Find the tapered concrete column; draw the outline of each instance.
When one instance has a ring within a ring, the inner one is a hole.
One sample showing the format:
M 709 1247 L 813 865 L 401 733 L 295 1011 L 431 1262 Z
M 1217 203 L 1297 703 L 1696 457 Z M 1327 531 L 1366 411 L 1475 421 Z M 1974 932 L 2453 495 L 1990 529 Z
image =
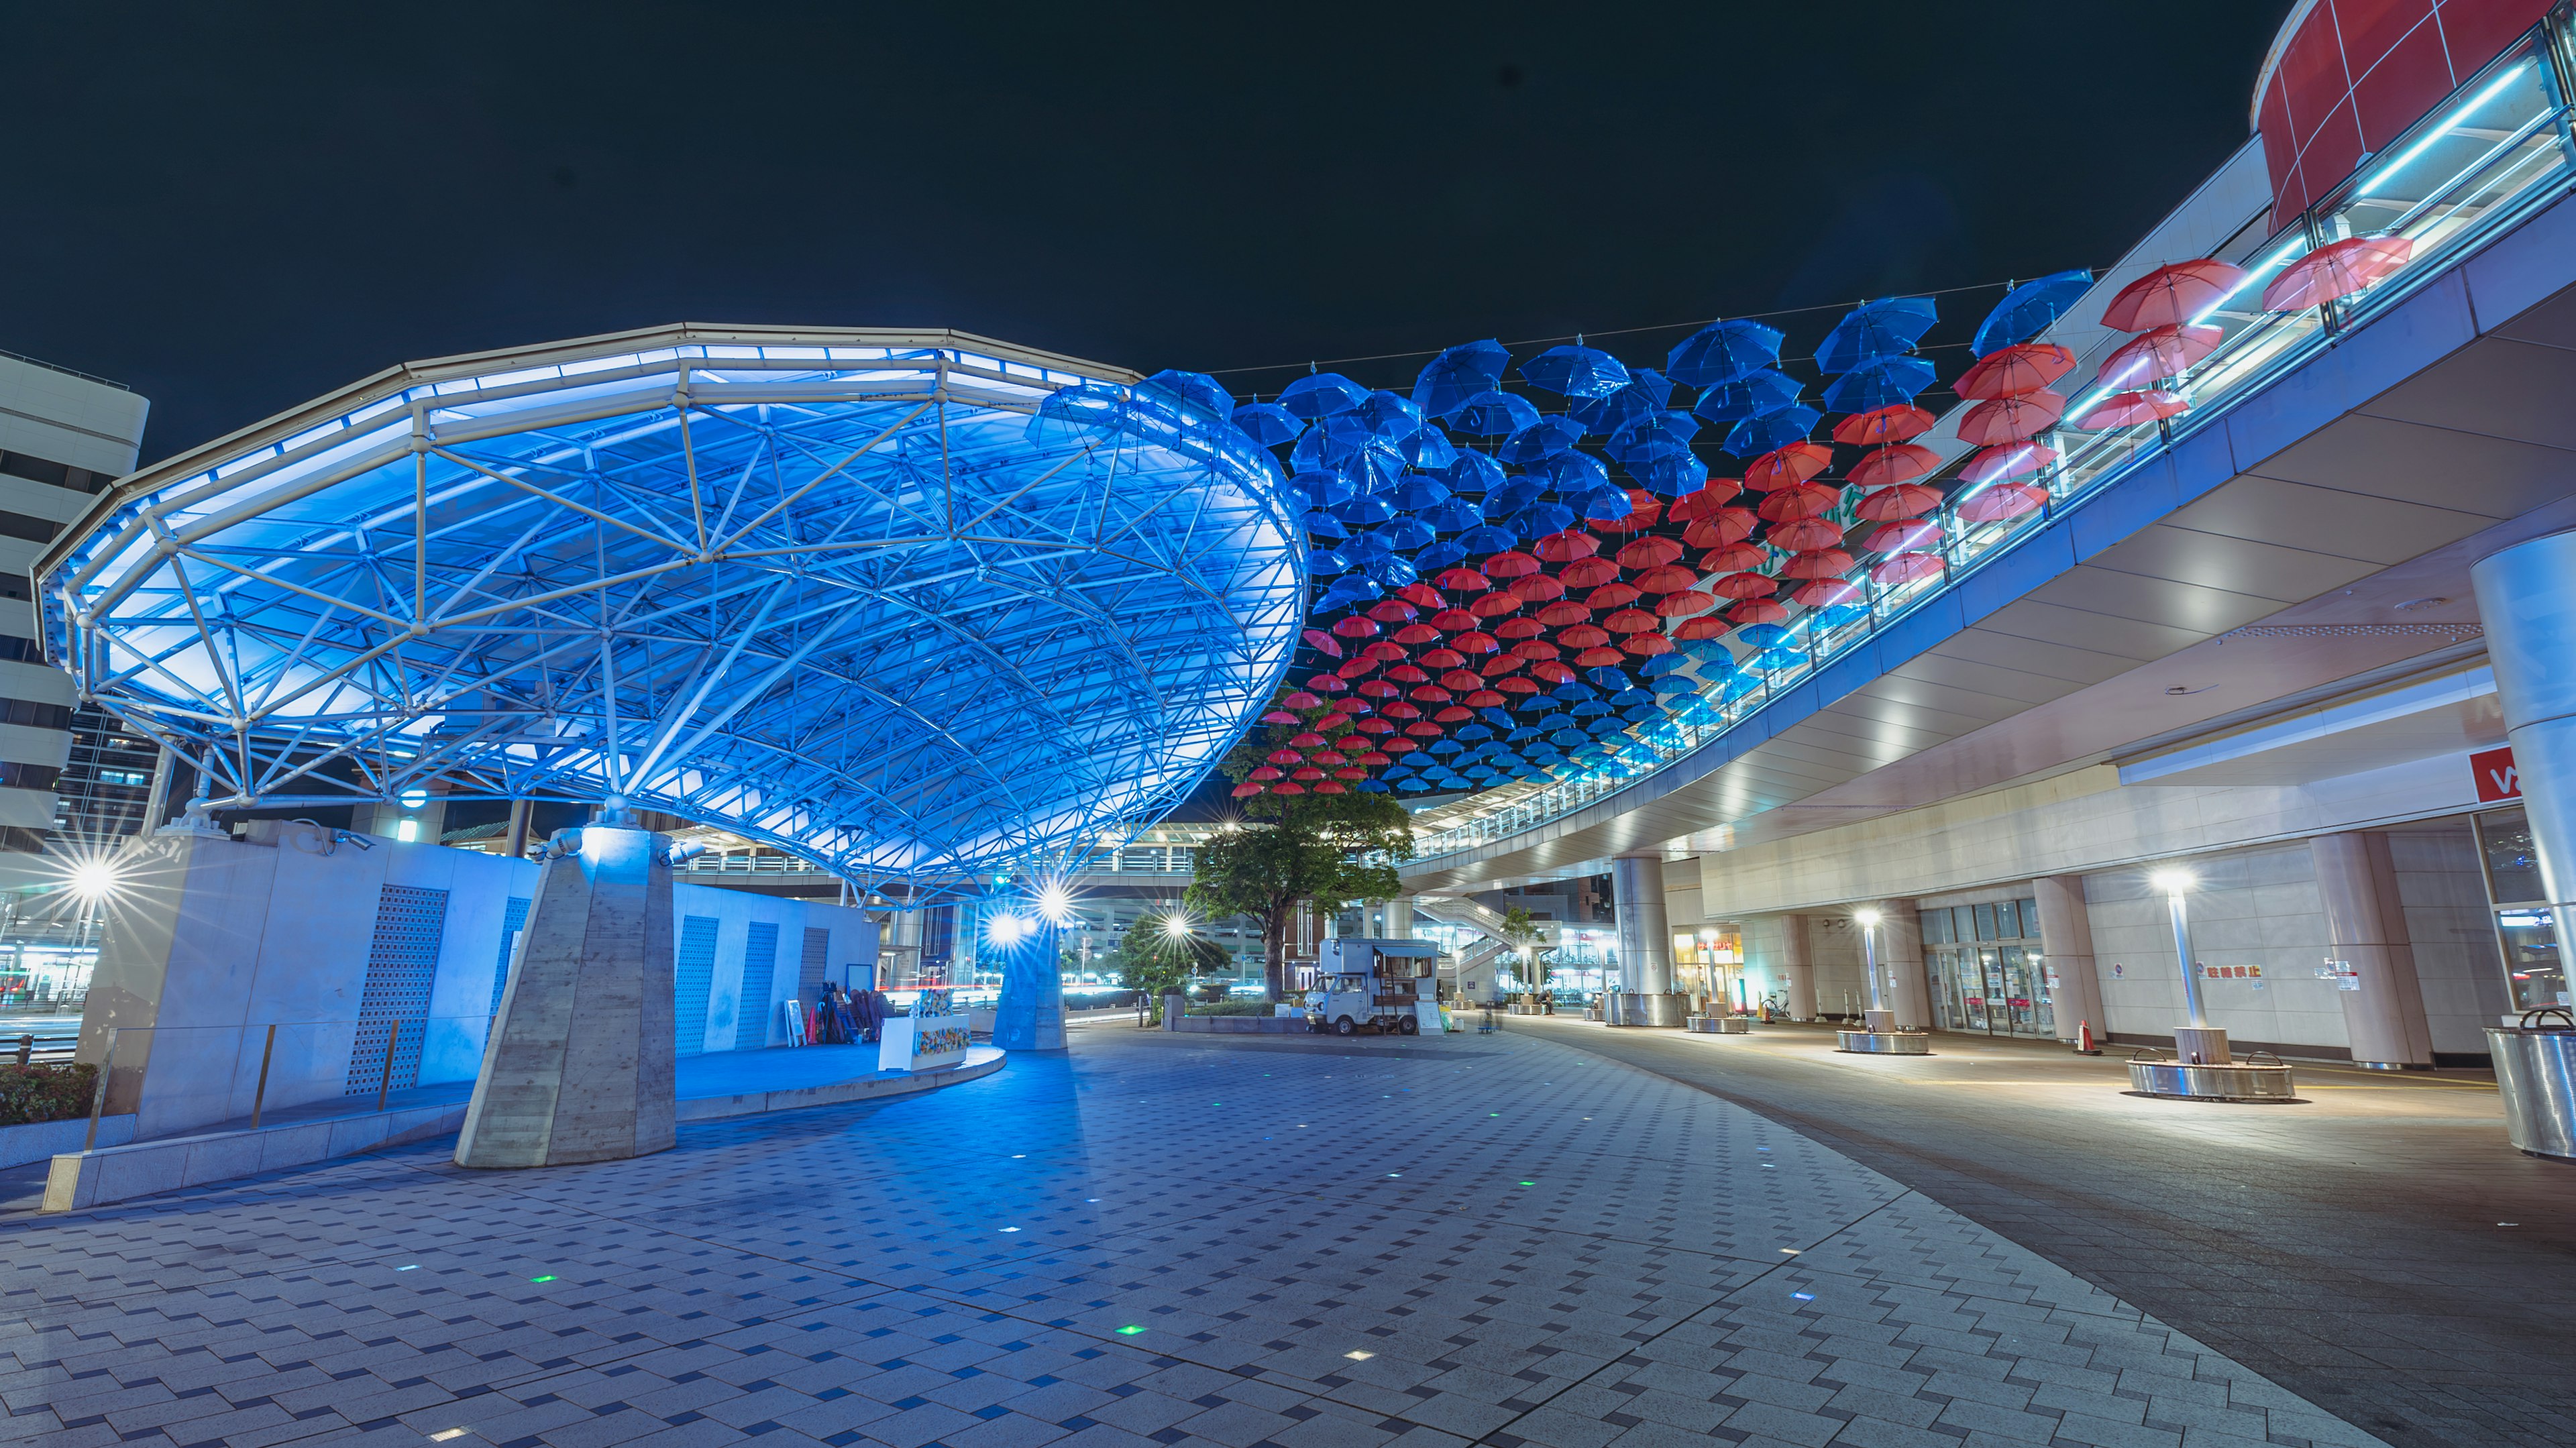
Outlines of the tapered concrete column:
M 668 1149 L 675 1144 L 674 1097 L 675 1014 L 672 898 L 667 836 L 634 828 L 593 825 L 557 833 L 544 864 L 459 1138 L 454 1160 L 465 1167 L 515 1168 L 623 1159 Z
M 1878 960 L 1886 981 L 1888 1007 L 1895 1012 L 1897 1027 L 1907 1030 L 1928 1029 L 1933 1023 L 1918 907 L 1913 899 L 1892 899 L 1870 902 L 1882 915 L 1878 930 Z
M 2080 1023 L 2089 1023 L 2098 1041 L 2107 1035 L 2107 1020 L 2094 954 L 2088 908 L 2082 875 L 2060 875 L 2033 881 L 2039 910 L 2044 969 L 2053 973 L 2052 1001 L 2056 1033 L 2062 1041 L 2077 1041 Z
M 1005 1050 L 1057 1051 L 1066 1049 L 1058 930 L 1053 924 L 1041 922 L 1035 930 L 1008 948 L 1002 963 L 1003 980 L 992 1032 L 993 1045 Z
M 1808 935 L 1808 919 L 1803 913 L 1779 916 L 1781 935 L 1779 973 L 1785 985 L 1787 1010 L 1793 1020 L 1812 1021 L 1818 1016 L 1813 958 Z
M 2576 547 L 2576 532 L 2560 532 L 2516 544 L 2477 562 L 2472 569 L 2472 581 L 2526 813 L 2562 953 L 2576 938 L 2576 666 Z
M 1614 928 L 1620 964 L 1619 990 L 1606 994 L 1604 1020 L 1613 1025 L 1682 1026 L 1687 1004 L 1673 991 L 1673 966 L 1664 893 L 1664 864 L 1660 857 L 1620 857 L 1613 862 Z
M 2355 1063 L 2386 1068 L 2430 1068 L 2432 1061 L 2429 1027 L 2411 944 L 2396 891 L 2388 836 L 2373 831 L 2313 837 L 2310 846 L 2330 934 L 2332 958 L 2344 963 L 2352 973 L 2338 992 Z
M 1412 897 L 1398 897 L 1384 901 L 1383 910 L 1385 937 L 1389 939 L 1406 940 L 1414 938 L 1414 901 Z

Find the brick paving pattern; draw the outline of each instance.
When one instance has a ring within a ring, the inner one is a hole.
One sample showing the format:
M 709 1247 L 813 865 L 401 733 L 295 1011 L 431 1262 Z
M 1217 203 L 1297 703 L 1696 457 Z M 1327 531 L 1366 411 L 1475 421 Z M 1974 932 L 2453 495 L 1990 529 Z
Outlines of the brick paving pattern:
M 924 1098 L 683 1129 L 678 1151 L 637 1161 L 519 1173 L 467 1173 L 426 1146 L 75 1216 L 0 1227 L 0 1435 L 69 1448 L 362 1442 L 488 1448 L 830 1444 L 915 1448 L 1128 1448 L 1202 1441 L 1237 1448 L 1664 1445 L 2367 1445 L 2380 1441 L 1972 1222 L 1790 1129 L 1686 1086 L 1521 1034 L 1403 1042 L 1222 1041 L 1102 1028 L 1080 1032 L 1071 1058 L 1020 1058 L 999 1076 Z

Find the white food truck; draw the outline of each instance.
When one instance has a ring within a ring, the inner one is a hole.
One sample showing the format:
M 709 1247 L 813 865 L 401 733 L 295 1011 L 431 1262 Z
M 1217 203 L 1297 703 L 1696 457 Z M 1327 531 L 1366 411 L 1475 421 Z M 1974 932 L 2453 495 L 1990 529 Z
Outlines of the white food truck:
M 1441 1030 L 1437 1000 L 1436 945 L 1428 941 L 1340 937 L 1319 942 L 1315 986 L 1307 995 L 1306 1014 L 1312 1029 L 1348 1036 L 1365 1029 L 1409 1035 Z

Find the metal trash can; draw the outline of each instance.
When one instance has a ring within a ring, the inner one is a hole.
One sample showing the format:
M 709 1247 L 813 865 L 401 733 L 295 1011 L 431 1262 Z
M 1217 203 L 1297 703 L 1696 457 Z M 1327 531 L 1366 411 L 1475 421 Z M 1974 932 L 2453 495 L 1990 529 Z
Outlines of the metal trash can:
M 2566 1009 L 2553 1007 L 2527 1012 L 2516 1027 L 2491 1027 L 2486 1030 L 2511 1144 L 2528 1155 L 2576 1160 L 2576 1021 Z

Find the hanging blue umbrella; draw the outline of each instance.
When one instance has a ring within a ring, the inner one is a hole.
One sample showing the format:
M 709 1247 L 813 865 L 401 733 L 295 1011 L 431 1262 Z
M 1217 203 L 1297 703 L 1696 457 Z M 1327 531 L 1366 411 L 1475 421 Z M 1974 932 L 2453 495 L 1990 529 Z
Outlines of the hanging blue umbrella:
M 1536 422 L 1539 416 L 1537 409 L 1524 399 L 1498 391 L 1489 390 L 1470 399 L 1445 419 L 1454 430 L 1477 436 L 1505 436 L 1516 433 Z
M 1666 371 L 1675 380 L 1692 386 L 1707 387 L 1734 381 L 1752 372 L 1776 365 L 1784 333 L 1758 322 L 1740 319 L 1713 323 L 1676 346 L 1669 354 Z
M 1398 444 L 1398 450 L 1413 467 L 1428 472 L 1436 472 L 1449 466 L 1458 457 L 1458 449 L 1438 427 L 1426 424 Z
M 1496 449 L 1496 456 L 1504 463 L 1526 466 L 1573 448 L 1584 432 L 1580 424 L 1562 415 L 1542 416 L 1535 422 L 1515 433 Z
M 1460 564 L 1469 556 L 1467 550 L 1456 541 L 1444 540 L 1423 548 L 1415 557 L 1416 567 L 1426 575 Z
M 1367 400 L 1370 391 L 1340 374 L 1319 373 L 1296 379 L 1286 387 L 1275 401 L 1294 416 L 1314 420 L 1354 410 Z
M 1796 402 L 1802 390 L 1801 384 L 1779 371 L 1757 370 L 1708 390 L 1692 410 L 1693 415 L 1710 422 L 1732 422 Z
M 1436 533 L 1431 525 L 1416 517 L 1400 517 L 1373 531 L 1393 550 L 1410 553 L 1435 541 Z
M 1313 507 L 1322 508 L 1348 500 L 1355 495 L 1356 489 L 1347 477 L 1334 470 L 1318 469 L 1297 472 L 1290 479 L 1291 485 L 1300 491 Z
M 1546 491 L 1546 482 L 1541 478 L 1524 475 L 1515 477 L 1486 493 L 1483 499 L 1483 512 L 1487 519 L 1497 521 L 1517 512 L 1543 496 Z
M 2070 309 L 2094 286 L 2091 272 L 2079 269 L 2052 274 L 2016 287 L 2002 299 L 1979 326 L 1972 343 L 1972 350 L 1979 358 L 2006 347 L 2030 341 Z
M 1645 677 L 1654 678 L 1679 672 L 1689 668 L 1692 660 L 1688 654 L 1677 651 L 1649 658 L 1640 671 Z
M 1634 474 L 1649 491 L 1668 498 L 1680 498 L 1704 490 L 1710 476 L 1707 464 L 1686 450 L 1678 453 L 1663 453 L 1650 457 L 1641 465 L 1632 466 Z
M 1206 374 L 1166 368 L 1147 378 L 1142 386 L 1161 389 L 1205 410 L 1217 418 L 1229 417 L 1235 410 L 1235 401 L 1222 385 Z
M 1340 519 L 1325 511 L 1311 511 L 1303 515 L 1302 524 L 1304 530 L 1313 536 L 1336 540 L 1349 538 L 1349 530 Z
M 1305 427 L 1304 422 L 1276 404 L 1254 403 L 1235 408 L 1232 419 L 1237 428 L 1262 446 L 1274 446 L 1295 440 Z
M 1701 424 L 1688 413 L 1666 410 L 1644 415 L 1631 420 L 1614 432 L 1605 445 L 1605 452 L 1625 463 L 1636 464 L 1642 456 L 1672 448 L 1687 452 L 1690 441 L 1701 431 Z
M 1328 549 L 1310 547 L 1307 556 L 1310 575 L 1321 577 L 1339 573 L 1349 566 L 1345 554 Z
M 1324 418 L 1300 441 L 1299 452 L 1309 451 L 1326 466 L 1346 467 L 1353 463 L 1367 450 L 1382 441 L 1368 427 L 1358 411 L 1354 410 Z
M 1411 398 L 1424 415 L 1445 419 L 1479 394 L 1497 389 L 1509 363 L 1509 353 L 1498 341 L 1486 340 L 1453 346 L 1440 353 L 1419 375 Z
M 1634 508 L 1625 488 L 1605 484 L 1570 496 L 1567 504 L 1577 514 L 1586 520 L 1615 521 L 1627 517 Z
M 1342 543 L 1338 549 L 1354 567 L 1363 567 L 1389 556 L 1391 551 L 1387 541 L 1372 530 L 1358 533 Z
M 1627 687 L 1628 681 L 1623 670 L 1609 666 L 1597 666 L 1587 671 L 1585 677 L 1601 689 L 1614 690 Z
M 1395 516 L 1396 511 L 1392 504 L 1382 496 L 1364 494 L 1334 506 L 1331 513 L 1348 525 L 1365 526 L 1386 522 Z
M 1498 523 L 1489 522 L 1464 532 L 1457 540 L 1458 545 L 1471 555 L 1499 553 L 1516 547 L 1521 539 L 1519 533 Z
M 1542 538 L 1550 534 L 1561 532 L 1573 526 L 1577 518 L 1573 510 L 1561 504 L 1550 502 L 1532 503 L 1514 518 L 1513 524 L 1529 536 Z
M 1375 599 L 1382 596 L 1382 590 L 1362 574 L 1350 573 L 1336 579 L 1325 592 L 1316 606 L 1319 612 L 1327 612 L 1356 603 Z
M 1474 449 L 1460 449 L 1454 462 L 1442 472 L 1443 479 L 1455 492 L 1482 494 L 1502 485 L 1506 476 L 1502 468 L 1490 455 Z
M 1938 318 L 1934 302 L 1928 297 L 1889 297 L 1866 302 L 1843 317 L 1819 346 L 1815 359 L 1820 369 L 1829 374 L 1848 372 L 1879 358 L 1907 353 Z
M 1821 416 L 1816 409 L 1802 405 L 1793 405 L 1764 412 L 1737 423 L 1722 444 L 1723 450 L 1739 458 L 1752 458 L 1807 437 Z
M 1737 637 L 1747 645 L 1757 649 L 1767 649 L 1779 644 L 1791 637 L 1790 631 L 1780 624 L 1750 624 L 1737 629 Z
M 1688 677 L 1670 674 L 1655 679 L 1651 687 L 1657 694 L 1676 695 L 1686 695 L 1696 693 L 1699 685 Z M 1677 655 L 1659 655 L 1659 659 L 1673 658 Z
M 1420 430 L 1424 422 L 1423 412 L 1403 396 L 1388 391 L 1373 391 L 1355 411 L 1372 433 L 1391 442 L 1405 438 Z
M 1603 398 L 1630 384 L 1629 370 L 1608 353 L 1582 345 L 1578 343 L 1553 347 L 1520 365 L 1521 376 L 1531 385 L 1572 398 Z
M 1590 433 L 1610 434 L 1636 418 L 1663 410 L 1671 398 L 1672 384 L 1663 374 L 1652 369 L 1635 369 L 1628 385 L 1605 397 L 1578 401 L 1569 406 L 1568 413 Z
M 1365 565 L 1365 570 L 1372 579 L 1385 587 L 1398 588 L 1418 581 L 1419 571 L 1409 559 L 1392 554 Z
M 1446 500 L 1427 509 L 1420 514 L 1424 521 L 1441 531 L 1454 532 L 1477 526 L 1482 520 L 1481 510 L 1474 504 L 1453 495 Z
M 1827 412 L 1855 413 L 1911 403 L 1916 395 L 1936 381 L 1933 364 L 1916 356 L 1885 357 L 1853 369 L 1829 385 L 1823 395 Z
M 1599 458 L 1580 451 L 1570 451 L 1550 458 L 1535 472 L 1560 494 L 1570 494 L 1608 485 L 1608 469 Z
M 1436 479 L 1420 474 L 1409 473 L 1399 478 L 1387 496 L 1394 505 L 1409 512 L 1420 512 L 1449 501 L 1453 496 L 1451 490 Z

